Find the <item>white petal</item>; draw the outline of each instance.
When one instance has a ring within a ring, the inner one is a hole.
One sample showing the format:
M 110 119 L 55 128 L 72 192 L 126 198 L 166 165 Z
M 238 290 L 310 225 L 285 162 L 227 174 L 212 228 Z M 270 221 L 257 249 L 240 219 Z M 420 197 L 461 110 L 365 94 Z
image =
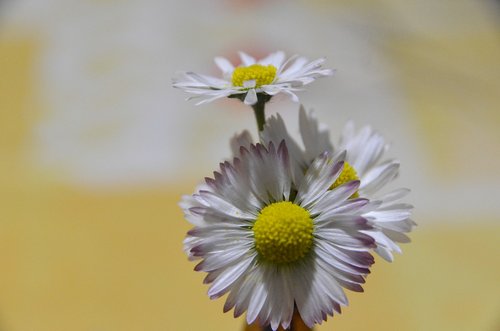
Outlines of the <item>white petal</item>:
M 307 114 L 302 104 L 299 111 L 299 124 L 301 136 L 305 147 L 306 155 L 307 159 L 311 160 L 317 157 L 323 152 L 328 151 L 332 151 L 333 148 L 330 142 L 329 134 L 326 129 L 321 129 L 316 119 L 312 113 Z
M 239 54 L 242 62 L 244 66 L 249 66 L 255 64 L 256 62 L 254 58 L 244 52 L 240 51 Z
M 306 208 L 319 199 L 319 197 L 326 193 L 330 186 L 333 184 L 343 168 L 343 162 L 334 163 L 331 157 L 328 153 L 324 153 L 315 159 L 307 170 L 305 175 L 298 189 L 298 193 L 295 202 Z
M 255 88 L 256 84 L 256 80 L 254 79 L 250 80 L 247 80 L 243 82 L 243 87 L 246 88 Z
M 201 191 L 199 197 L 211 206 L 211 209 L 216 210 L 228 216 L 237 218 L 250 219 L 255 216 L 251 213 L 243 211 L 224 199 L 212 192 L 205 191 Z M 198 198 L 198 196 L 195 197 Z
M 324 213 L 325 211 L 333 209 L 341 204 L 354 193 L 358 188 L 361 182 L 357 181 L 350 181 L 333 189 L 326 192 L 311 209 L 310 212 L 313 214 L 317 214 Z
M 398 173 L 399 169 L 399 162 L 395 160 L 385 163 L 372 169 L 363 176 L 362 176 L 361 180 L 360 195 L 365 196 L 370 196 L 379 190 L 385 185 L 396 177 Z
M 224 74 L 228 73 L 232 73 L 234 71 L 234 67 L 231 63 L 230 61 L 223 57 L 216 57 L 214 60 L 216 64 L 219 68 Z
M 228 291 L 236 280 L 240 277 L 246 272 L 253 262 L 254 258 L 247 258 L 242 260 L 233 266 L 229 267 L 217 277 L 210 288 L 208 292 L 208 296 L 212 299 L 218 298 Z
M 234 135 L 231 139 L 230 141 L 230 145 L 233 157 L 235 157 L 239 156 L 240 147 L 242 147 L 249 148 L 249 147 L 253 142 L 252 136 L 251 135 L 249 131 L 245 130 L 242 133 Z
M 258 100 L 256 92 L 256 90 L 252 88 L 253 89 L 248 90 L 246 97 L 245 96 L 244 103 L 247 105 L 254 105 Z
M 253 323 L 259 314 L 266 300 L 268 294 L 266 289 L 265 282 L 256 283 L 249 303 L 246 320 L 248 324 Z
M 281 51 L 276 51 L 278 52 L 272 53 L 265 58 L 257 62 L 260 64 L 263 65 L 272 65 L 277 68 L 278 68 L 282 65 L 285 58 L 285 53 Z
M 216 254 L 206 254 L 203 261 L 196 265 L 195 271 L 213 271 L 220 268 L 225 267 L 243 258 L 244 256 L 249 254 L 249 250 L 244 246 L 234 245 L 232 250 L 225 250 Z
M 379 200 L 383 201 L 384 204 L 390 203 L 394 201 L 396 201 L 404 197 L 411 192 L 410 191 L 410 190 L 405 188 L 401 188 L 392 191 L 386 194 L 379 198 Z

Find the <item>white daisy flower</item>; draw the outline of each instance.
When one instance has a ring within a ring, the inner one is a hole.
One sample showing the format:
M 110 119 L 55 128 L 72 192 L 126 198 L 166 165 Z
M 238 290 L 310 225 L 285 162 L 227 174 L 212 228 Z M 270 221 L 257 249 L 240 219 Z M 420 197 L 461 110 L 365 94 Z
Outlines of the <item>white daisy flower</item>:
M 239 53 L 243 65 L 236 67 L 227 59 L 223 57 L 216 57 L 215 62 L 222 72 L 224 77 L 220 78 L 189 72 L 181 72 L 178 78 L 174 80 L 173 86 L 195 95 L 189 98 L 203 98 L 196 104 L 198 105 L 210 102 L 220 98 L 229 97 L 238 97 L 248 105 L 255 105 L 260 99 L 265 102 L 278 93 L 283 93 L 289 95 L 293 101 L 298 102 L 298 96 L 293 92 L 300 91 L 302 87 L 321 77 L 334 74 L 332 70 L 321 67 L 324 62 L 324 57 L 311 62 L 303 57 L 294 56 L 285 61 L 285 52 L 278 51 L 258 61 L 244 52 Z
M 383 159 L 383 154 L 387 151 L 388 146 L 382 136 L 367 125 L 357 133 L 351 121 L 346 125 L 337 148 L 332 144 L 326 126 L 319 123 L 312 113 L 307 114 L 302 106 L 299 113 L 300 133 L 303 147 L 290 136 L 280 115 L 270 117 L 261 134 L 261 141 L 266 144 L 270 142 L 277 143 L 285 139 L 289 151 L 293 176 L 296 180 L 300 179 L 315 157 L 326 151 L 333 153 L 346 152 L 344 170 L 332 185 L 333 188 L 352 180 L 360 180 L 360 186 L 353 196 L 367 198 L 377 205 L 376 209 L 362 215 L 367 219 L 374 229 L 367 232 L 377 241 L 375 251 L 388 262 L 393 260 L 392 252 L 402 253 L 397 243 L 405 243 L 411 240 L 404 234 L 411 231 L 415 223 L 410 219 L 412 206 L 399 201 L 409 193 L 408 189 L 398 189 L 383 195 L 379 194 L 382 188 L 397 177 L 399 169 L 399 161 Z M 247 146 L 252 139 L 248 131 L 233 138 L 233 153 L 235 152 L 234 145 L 238 143 Z
M 224 307 L 225 312 L 234 308 L 235 317 L 247 312 L 246 319 L 249 325 L 254 322 L 270 326 L 275 331 L 280 325 L 285 329 L 289 327 L 295 308 L 308 327 L 321 322 L 348 303 L 343 288 L 360 291 L 374 259 L 369 251 L 375 247 L 374 239 L 363 232 L 373 229 L 361 215 L 373 209 L 368 200 L 363 198 L 350 198 L 359 188 L 359 181 L 351 181 L 330 190 L 331 183 L 335 182 L 342 172 L 344 161 L 334 162 L 331 152 L 322 153 L 311 162 L 300 182 L 292 180 L 289 154 L 286 144 L 283 140 L 277 149 L 272 141 L 267 148 L 260 144 L 241 147 L 237 157 L 231 162 L 221 163 L 219 172 L 214 172 L 214 178 L 207 178 L 205 189 L 201 189 L 192 196 L 185 196 L 181 204 L 187 220 L 195 226 L 188 234 L 184 244 L 191 259 L 202 259 L 194 270 L 208 272 L 204 282 L 211 284 L 208 294 L 211 299 L 218 298 L 229 292 Z

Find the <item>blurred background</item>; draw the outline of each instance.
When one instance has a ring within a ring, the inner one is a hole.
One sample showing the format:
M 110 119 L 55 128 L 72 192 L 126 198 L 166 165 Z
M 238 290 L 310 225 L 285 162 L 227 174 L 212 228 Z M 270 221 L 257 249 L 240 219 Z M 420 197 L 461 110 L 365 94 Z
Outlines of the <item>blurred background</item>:
M 180 69 L 218 75 L 212 57 L 220 55 L 235 59 L 239 49 L 259 57 L 278 50 L 313 58 L 327 57 L 326 67 L 337 69 L 336 76 L 317 81 L 300 95 L 302 103 L 330 127 L 334 140 L 347 120 L 377 128 L 392 143 L 389 156 L 401 159 L 401 174 L 395 185 L 413 189 L 409 199 L 416 207 L 413 218 L 420 224 L 411 235 L 414 243 L 403 246 L 404 254 L 390 264 L 378 259 L 362 294 L 349 293 L 350 306 L 316 330 L 500 330 L 500 65 L 500 2 L 491 0 L 431 0 L 409 1 L 386 0 L 330 1 L 229 0 L 197 1 L 146 0 L 9 0 L 0 2 L 0 280 L 0 331 L 128 331 L 187 330 L 240 331 L 245 321 L 222 313 L 223 299 L 209 301 L 201 273 L 195 273 L 182 251 L 182 240 L 189 227 L 177 205 L 181 195 L 191 193 L 202 178 L 211 175 L 219 161 L 229 156 L 228 138 L 245 128 L 256 134 L 252 111 L 233 99 L 197 107 L 183 100 L 187 95 L 171 87 L 171 80 Z M 292 128 L 297 128 L 298 104 L 275 98 L 267 113 L 280 112 Z

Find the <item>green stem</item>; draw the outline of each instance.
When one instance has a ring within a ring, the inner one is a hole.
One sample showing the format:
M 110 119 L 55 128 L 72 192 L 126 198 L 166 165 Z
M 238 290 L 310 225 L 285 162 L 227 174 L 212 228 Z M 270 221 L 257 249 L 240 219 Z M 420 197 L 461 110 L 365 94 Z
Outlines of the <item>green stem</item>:
M 259 133 L 264 130 L 263 129 L 266 121 L 265 112 L 265 104 L 273 97 L 270 95 L 268 95 L 264 93 L 258 93 L 257 96 L 258 100 L 256 104 L 252 105 L 252 106 L 256 120 Z M 233 95 L 230 95 L 229 98 L 235 98 L 240 100 L 243 102 L 245 98 L 246 94 L 237 94 Z
M 266 121 L 265 112 L 265 104 L 270 100 L 272 96 L 263 93 L 259 93 L 258 96 L 258 100 L 256 104 L 252 105 L 254 112 L 256 120 L 259 133 L 264 130 L 263 129 Z
M 260 99 L 257 103 L 252 106 L 257 124 L 258 130 L 259 132 L 263 131 L 264 126 L 265 122 L 265 102 L 261 102 Z

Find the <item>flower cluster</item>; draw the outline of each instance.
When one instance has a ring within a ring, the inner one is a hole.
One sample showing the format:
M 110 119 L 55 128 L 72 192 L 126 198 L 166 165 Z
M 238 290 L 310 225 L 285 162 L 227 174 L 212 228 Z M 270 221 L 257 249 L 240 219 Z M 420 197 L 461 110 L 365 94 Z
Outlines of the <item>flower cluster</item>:
M 232 160 L 223 162 L 213 176 L 198 187 L 193 195 L 184 196 L 180 204 L 188 221 L 194 226 L 188 233 L 184 243 L 185 250 L 191 260 L 199 260 L 194 270 L 208 273 L 204 282 L 211 285 L 207 294 L 212 300 L 227 294 L 224 312 L 234 309 L 235 318 L 246 312 L 247 324 L 257 322 L 277 330 L 281 325 L 285 330 L 290 326 L 293 316 L 298 314 L 305 324 L 310 327 L 341 311 L 341 307 L 349 304 L 343 289 L 360 292 L 374 260 L 373 252 L 388 261 L 392 261 L 394 252 L 401 252 L 398 244 L 410 241 L 406 234 L 416 225 L 410 218 L 412 206 L 401 201 L 410 190 L 400 189 L 384 192 L 384 187 L 398 176 L 399 161 L 384 158 L 388 147 L 381 135 L 367 126 L 357 131 L 352 123 L 348 123 L 337 142 L 331 142 L 328 129 L 302 107 L 299 112 L 300 140 L 293 139 L 280 114 L 266 119 L 259 132 L 258 140 L 254 142 L 248 130 L 236 135 L 230 141 L 233 154 Z M 291 64 L 284 63 L 284 53 L 278 52 L 258 62 L 244 53 L 240 55 L 245 66 L 235 68 L 225 59 L 217 58 L 216 62 L 224 72 L 225 80 L 217 80 L 192 73 L 185 73 L 185 81 L 177 81 L 174 85 L 194 94 L 210 95 L 210 100 L 235 94 L 245 94 L 243 101 L 248 104 L 256 103 L 259 92 L 271 96 L 280 92 L 292 94 L 294 89 L 332 72 L 318 67 L 324 60 L 309 62 L 300 57 Z

